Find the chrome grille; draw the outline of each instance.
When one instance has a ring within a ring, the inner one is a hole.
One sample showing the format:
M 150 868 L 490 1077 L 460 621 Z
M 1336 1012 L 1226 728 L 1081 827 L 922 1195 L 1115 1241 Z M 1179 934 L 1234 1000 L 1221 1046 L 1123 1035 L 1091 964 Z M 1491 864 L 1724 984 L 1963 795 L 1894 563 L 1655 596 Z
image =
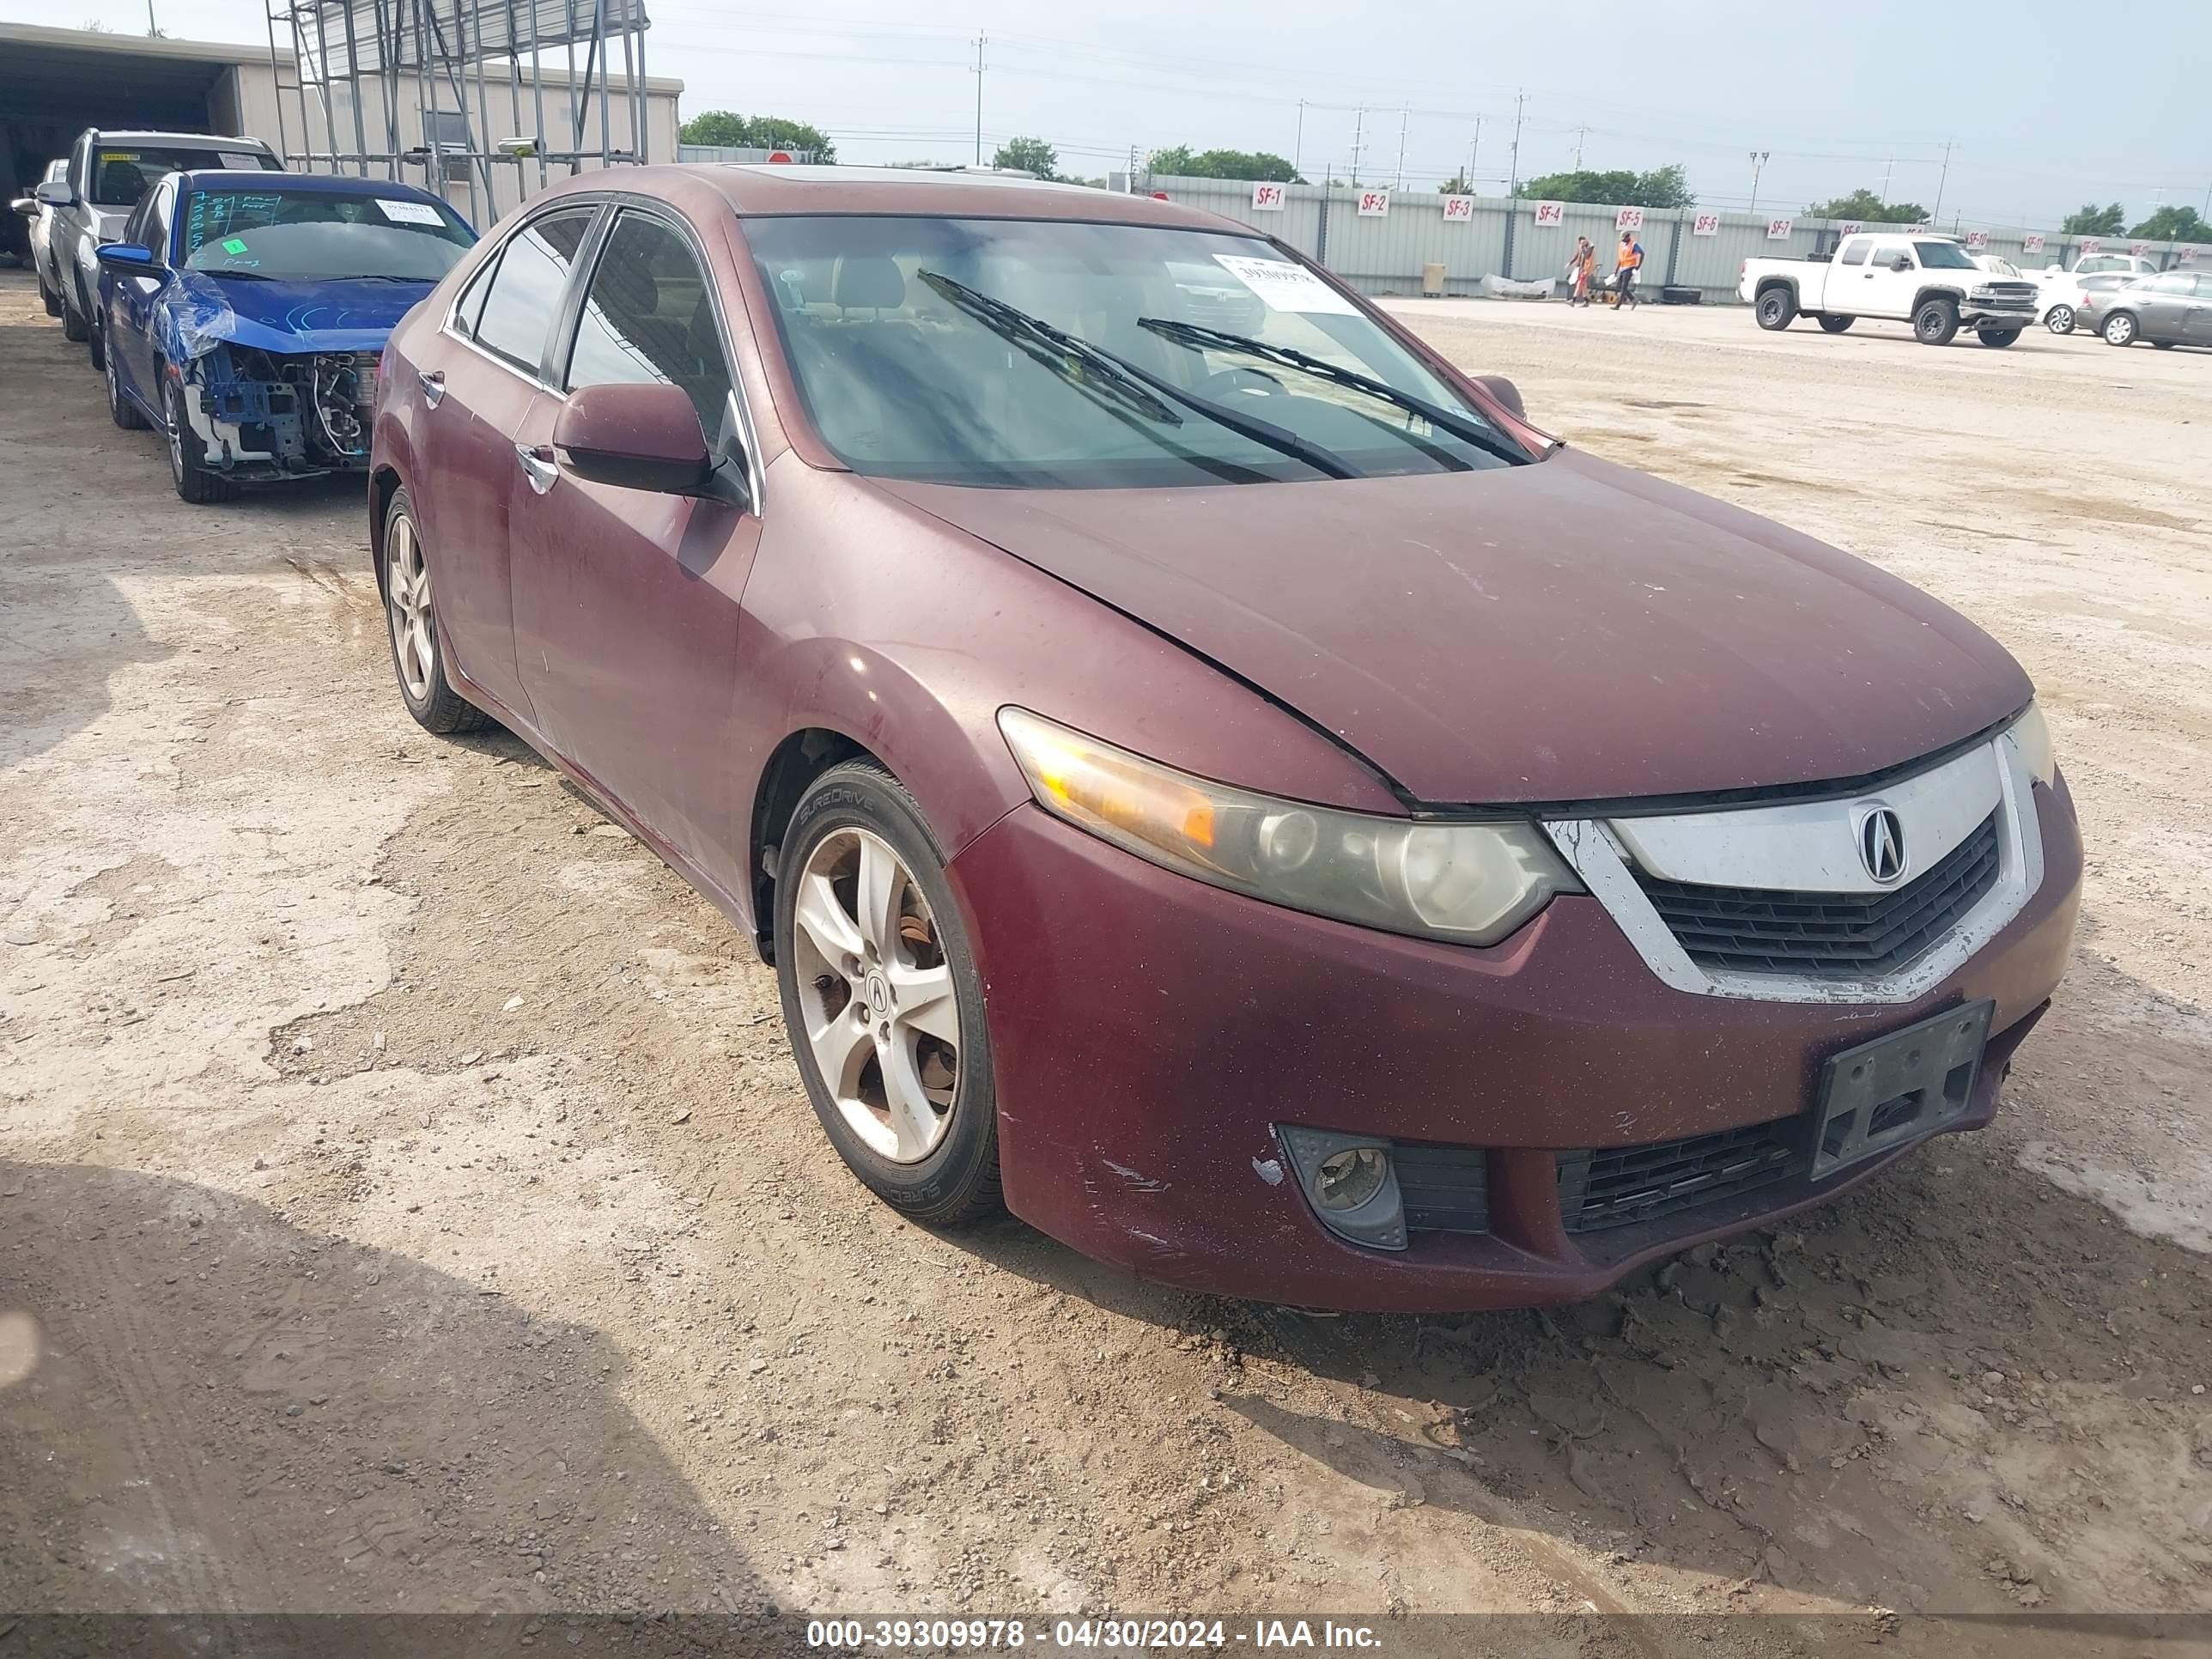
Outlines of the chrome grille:
M 1656 910 L 1692 961 L 1709 970 L 1785 974 L 1852 979 L 1880 976 L 1905 966 L 1950 932 L 1996 884 L 2000 863 L 1996 814 L 1993 813 L 1963 842 L 1919 876 L 1893 890 L 1877 894 L 1821 894 L 1703 885 L 1661 879 L 1638 871 L 1636 878 Z

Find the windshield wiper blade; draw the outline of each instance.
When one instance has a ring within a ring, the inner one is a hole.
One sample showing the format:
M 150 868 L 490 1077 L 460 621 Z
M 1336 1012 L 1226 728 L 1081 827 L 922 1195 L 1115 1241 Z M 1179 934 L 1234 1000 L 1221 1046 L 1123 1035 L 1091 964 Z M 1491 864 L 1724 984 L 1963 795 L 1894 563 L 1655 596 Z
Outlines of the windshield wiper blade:
M 943 297 L 1001 333 L 1058 349 L 1119 385 L 1123 395 L 1158 407 L 1170 423 L 1181 425 L 1181 419 L 1145 392 L 1169 398 L 1230 429 L 1298 460 L 1326 476 L 1343 479 L 1358 476 L 1350 464 L 1331 452 L 1267 421 L 1203 398 L 1100 346 L 942 274 L 924 270 L 916 275 Z M 1030 353 L 1051 366 L 1043 353 Z
M 277 279 L 260 271 L 244 269 L 221 269 L 191 268 L 198 275 L 240 280 L 270 282 Z
M 1299 369 L 1389 403 L 1498 458 L 1516 462 L 1528 459 L 1527 454 L 1497 431 L 1421 397 L 1295 348 L 1278 345 L 1250 337 L 1171 319 L 1139 318 L 1137 325 L 1196 350 L 1206 347 L 1235 351 Z

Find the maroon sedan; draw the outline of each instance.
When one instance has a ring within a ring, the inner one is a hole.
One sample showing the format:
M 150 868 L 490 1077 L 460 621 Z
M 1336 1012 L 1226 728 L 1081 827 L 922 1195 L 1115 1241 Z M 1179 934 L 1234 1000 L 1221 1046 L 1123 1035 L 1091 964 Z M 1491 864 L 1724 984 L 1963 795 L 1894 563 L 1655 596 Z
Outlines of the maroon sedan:
M 1643 1260 L 1832 1196 L 1936 1133 L 1978 1127 L 2067 963 L 2081 866 L 2074 811 L 2022 670 L 1979 629 L 1899 580 L 1760 518 L 1567 448 L 1528 423 L 1509 383 L 1469 380 L 1331 277 L 1247 228 L 1163 202 L 990 177 L 781 167 L 641 168 L 582 176 L 510 217 L 392 336 L 374 431 L 372 533 L 404 700 L 436 732 L 497 720 L 542 751 L 724 910 L 775 966 L 798 1063 L 828 1139 L 865 1184 L 909 1216 L 943 1224 L 1006 1206 L 1080 1250 L 1183 1286 L 1344 1309 L 1476 1309 L 1587 1296 Z

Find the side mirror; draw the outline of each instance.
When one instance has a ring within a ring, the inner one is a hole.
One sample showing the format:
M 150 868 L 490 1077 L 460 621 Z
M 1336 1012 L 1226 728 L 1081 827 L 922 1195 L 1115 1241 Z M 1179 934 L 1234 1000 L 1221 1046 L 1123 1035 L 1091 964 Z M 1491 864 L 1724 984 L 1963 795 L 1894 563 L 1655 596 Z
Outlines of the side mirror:
M 35 185 L 33 194 L 35 200 L 45 204 L 58 207 L 70 206 L 75 200 L 74 193 L 68 182 L 57 180 L 41 182 Z
M 1480 386 L 1515 415 L 1525 418 L 1526 413 L 1522 398 L 1514 382 L 1504 375 L 1481 375 L 1474 377 L 1477 384 Z
M 155 265 L 154 255 L 147 247 L 133 244 L 111 243 L 100 246 L 95 251 L 95 258 L 101 267 L 121 271 L 133 271 L 142 274 L 149 273 Z
M 719 495 L 714 466 L 699 418 L 686 392 L 671 383 L 593 385 L 571 393 L 556 423 L 551 442 L 565 464 L 579 478 L 622 488 L 690 496 Z
M 1911 270 L 1914 267 L 1911 256 L 1905 254 L 1898 254 L 1893 261 L 1891 267 L 1893 270 L 1901 272 Z

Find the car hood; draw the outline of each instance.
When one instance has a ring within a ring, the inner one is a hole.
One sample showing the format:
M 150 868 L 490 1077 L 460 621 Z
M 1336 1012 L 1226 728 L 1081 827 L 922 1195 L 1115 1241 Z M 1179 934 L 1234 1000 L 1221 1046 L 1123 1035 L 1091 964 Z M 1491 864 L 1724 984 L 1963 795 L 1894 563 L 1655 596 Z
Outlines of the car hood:
M 434 283 L 353 280 L 313 282 L 228 281 L 199 271 L 176 271 L 162 295 L 162 307 L 182 356 L 200 356 L 219 343 L 232 343 L 277 353 L 380 350 L 394 325 L 434 287 Z
M 1538 465 L 1410 477 L 1149 490 L 1020 491 L 894 482 L 882 487 L 1183 643 L 1340 738 L 1418 799 L 1439 803 L 1567 801 L 1717 792 L 1856 777 L 1911 760 L 1984 730 L 2022 708 L 2032 690 L 2006 651 L 1954 612 L 1900 580 L 1769 520 L 1623 467 L 1564 449 Z M 1039 710 L 1080 725 L 1081 710 Z

